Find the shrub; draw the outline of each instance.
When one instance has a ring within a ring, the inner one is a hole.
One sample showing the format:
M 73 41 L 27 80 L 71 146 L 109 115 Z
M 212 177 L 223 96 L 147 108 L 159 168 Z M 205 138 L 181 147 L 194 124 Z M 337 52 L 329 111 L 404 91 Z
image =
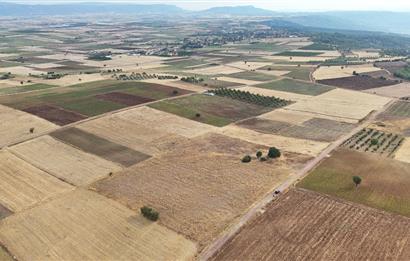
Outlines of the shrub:
M 352 177 L 354 184 L 355 182 L 356 187 L 358 187 L 362 181 L 361 177 L 357 176 L 353 176 L 353 179 Z
M 262 152 L 261 151 L 257 151 L 256 154 L 256 156 L 258 159 L 262 157 Z
M 143 206 L 140 210 L 143 216 L 148 219 L 152 221 L 157 221 L 159 217 L 159 213 L 153 209 L 149 207 L 145 206 Z
M 260 160 L 262 162 L 268 161 L 267 160 L 267 158 L 265 157 L 260 157 L 259 161 Z
M 196 116 L 198 118 L 202 115 L 200 113 L 196 113 L 195 117 Z
M 34 128 L 33 127 L 29 129 L 30 133 L 34 133 Z
M 242 160 L 243 163 L 247 163 L 251 162 L 252 158 L 251 160 L 251 156 L 247 155 L 243 157 Z
M 373 146 L 378 144 L 378 140 L 376 139 L 371 139 L 371 145 Z
M 269 147 L 268 156 L 270 158 L 279 158 L 281 156 L 281 152 L 276 148 L 275 147 L 271 147 L 270 149 Z

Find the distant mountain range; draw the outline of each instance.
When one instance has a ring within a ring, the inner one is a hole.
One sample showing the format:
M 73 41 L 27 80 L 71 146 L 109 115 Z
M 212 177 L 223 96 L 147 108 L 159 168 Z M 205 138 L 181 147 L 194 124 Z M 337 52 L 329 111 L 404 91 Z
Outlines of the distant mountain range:
M 216 7 L 201 11 L 188 11 L 173 5 L 151 4 L 153 5 L 127 4 L 105 3 L 82 3 L 60 4 L 44 4 L 40 5 L 28 4 L 17 4 L 4 2 L 0 2 L 0 16 L 29 16 L 52 15 L 73 15 L 105 13 L 144 14 L 171 15 L 214 16 L 260 16 L 280 18 L 285 21 L 305 26 L 333 29 L 378 31 L 407 34 L 410 34 L 410 13 L 399 12 L 367 11 L 349 11 L 305 13 L 286 13 L 257 8 L 253 6 L 236 6 Z

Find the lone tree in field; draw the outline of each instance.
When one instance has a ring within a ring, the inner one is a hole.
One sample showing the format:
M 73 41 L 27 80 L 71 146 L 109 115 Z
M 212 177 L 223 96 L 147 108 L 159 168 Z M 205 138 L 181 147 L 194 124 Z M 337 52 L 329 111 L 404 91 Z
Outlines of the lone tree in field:
M 269 147 L 268 156 L 270 158 L 279 158 L 281 156 L 281 152 L 275 147 L 271 147 L 270 149 Z
M 251 162 L 252 159 L 251 156 L 247 155 L 243 157 L 241 161 L 244 163 L 248 163 Z
M 257 151 L 256 154 L 256 156 L 258 159 L 262 157 L 262 152 L 261 151 Z
M 143 206 L 140 210 L 143 216 L 148 219 L 152 221 L 157 221 L 159 217 L 159 213 L 153 209 L 149 207 L 145 206 Z
M 361 177 L 357 176 L 353 176 L 353 182 L 355 183 L 356 187 L 356 188 L 360 185 L 362 181 Z

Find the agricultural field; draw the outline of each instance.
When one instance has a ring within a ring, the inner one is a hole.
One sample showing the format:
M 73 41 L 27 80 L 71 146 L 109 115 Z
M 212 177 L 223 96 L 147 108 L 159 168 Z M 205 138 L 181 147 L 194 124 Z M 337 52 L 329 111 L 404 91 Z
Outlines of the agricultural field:
M 372 129 L 363 129 L 357 133 L 346 141 L 342 146 L 349 149 L 357 150 L 363 152 L 369 152 L 388 157 L 393 157 L 396 150 L 400 147 L 405 138 L 400 135 L 391 133 L 386 133 L 378 130 Z
M 315 96 L 329 91 L 335 88 L 323 85 L 322 85 L 310 83 L 288 79 L 282 79 L 284 80 L 274 81 L 267 83 L 256 85 L 256 87 L 270 89 L 280 91 L 298 93 L 296 94 L 310 95 Z
M 250 154 L 266 147 L 223 136 L 206 135 L 190 143 L 181 144 L 181 150 L 177 149 L 160 157 L 152 158 L 93 185 L 95 190 L 132 208 L 137 209 L 146 203 L 161 212 L 160 224 L 172 229 L 199 243 L 200 248 L 205 246 L 220 233 L 256 200 L 262 197 L 283 180 L 290 175 L 291 170 L 287 162 L 305 162 L 308 157 L 295 154 L 288 154 L 280 159 L 266 162 L 253 161 L 247 164 L 241 163 L 240 159 L 245 153 Z M 235 190 L 226 190 L 231 186 L 235 187 Z M 208 162 L 213 162 L 211 167 Z M 258 167 L 258 171 L 252 171 Z
M 69 128 L 67 129 L 59 130 L 49 134 L 51 136 L 63 142 L 71 145 L 84 151 L 88 153 L 93 154 L 102 158 L 119 164 L 125 167 L 128 167 L 145 160 L 151 156 L 138 151 L 133 150 L 121 145 L 112 142 L 100 137 L 77 128 Z
M 317 81 L 318 83 L 326 85 L 335 86 L 341 88 L 356 90 L 365 90 L 369 89 L 376 88 L 398 84 L 398 81 L 390 80 L 382 78 L 375 78 L 370 76 L 364 75 L 357 75 L 354 76 L 338 78 L 322 80 Z
M 220 127 L 220 126 L 224 126 L 236 121 L 258 115 L 270 111 L 271 108 L 224 97 L 204 95 L 205 94 L 200 94 L 171 100 L 163 101 L 148 105 L 149 107 L 180 116 L 192 120 Z
M 335 152 L 298 184 L 298 186 L 307 189 L 334 196 L 365 205 L 406 216 L 410 216 L 410 194 L 407 189 L 410 183 L 410 164 L 388 158 L 380 158 L 378 154 L 360 152 L 342 148 Z M 352 180 L 352 176 L 358 176 L 362 178 L 361 183 L 357 188 Z
M 341 136 L 350 132 L 356 126 L 352 124 L 318 118 L 314 118 L 307 120 L 300 124 L 291 124 L 285 121 L 277 121 L 261 118 L 252 118 L 237 123 L 236 125 L 266 134 L 274 134 L 283 136 L 317 141 L 328 142 L 334 141 Z
M 404 101 L 397 101 L 388 108 L 388 109 L 379 117 L 388 119 L 390 118 L 394 119 L 395 118 L 410 118 L 410 102 Z
M 26 162 L 8 151 L 0 151 L 0 178 L 0 202 L 3 213 L 5 209 L 15 213 L 31 207 L 39 203 L 52 197 L 71 190 L 71 186 Z
M 128 259 L 149 260 L 169 258 L 174 259 L 191 259 L 195 254 L 197 245 L 163 226 L 145 220 L 127 208 L 96 193 L 80 189 L 71 192 L 21 213 L 16 214 L 0 223 L 0 239 L 11 252 L 20 260 L 34 259 L 39 260 L 87 260 L 96 258 L 100 260 Z
M 241 79 L 254 81 L 261 82 L 269 81 L 274 80 L 274 77 L 272 76 L 256 72 L 246 71 L 238 73 L 228 75 L 228 77 L 236 78 Z
M 372 65 L 368 64 L 363 64 L 365 65 L 353 65 L 331 66 L 320 66 L 313 74 L 313 78 L 316 80 L 323 80 L 353 76 L 354 72 L 358 74 L 371 72 L 375 72 L 381 70 L 381 69 Z
M 258 94 L 263 96 L 276 97 L 281 98 L 281 99 L 294 102 L 303 101 L 311 98 L 313 96 L 307 95 L 299 94 L 291 92 L 272 90 L 274 89 L 269 89 L 250 86 L 247 86 L 243 87 L 237 87 L 236 89 L 244 92 L 248 92 L 254 94 Z
M 371 89 L 367 89 L 366 92 L 383 96 L 395 98 L 400 98 L 409 97 L 410 95 L 410 83 L 406 82 L 405 82 L 393 85 L 384 87 L 380 87 Z
M 332 118 L 338 121 L 350 122 L 351 123 L 356 123 L 369 115 L 372 111 L 379 110 L 388 104 L 391 100 L 390 98 L 383 97 L 375 95 L 342 89 L 335 89 L 314 97 L 308 100 L 299 102 L 288 106 L 287 109 L 301 112 L 314 113 L 312 114 L 323 115 Z
M 321 52 L 305 51 L 286 51 L 284 52 L 283 52 L 275 54 L 277 56 L 282 56 L 297 57 L 301 56 L 302 57 L 308 57 L 319 56 L 325 53 Z
M 409 237 L 410 223 L 408 219 L 400 216 L 394 215 L 329 197 L 321 194 L 300 189 L 293 189 L 268 206 L 265 212 L 248 223 L 243 229 L 224 245 L 218 253 L 209 260 L 215 261 L 220 260 L 293 260 L 304 259 L 327 260 L 389 260 L 402 261 L 410 258 L 409 247 L 410 249 Z
M 33 165 L 45 170 L 49 173 L 66 182 L 78 186 L 85 186 L 99 179 L 107 176 L 111 173 L 121 170 L 121 167 L 111 162 L 84 152 L 68 145 L 48 136 L 43 136 L 17 145 L 10 148 L 12 152 Z

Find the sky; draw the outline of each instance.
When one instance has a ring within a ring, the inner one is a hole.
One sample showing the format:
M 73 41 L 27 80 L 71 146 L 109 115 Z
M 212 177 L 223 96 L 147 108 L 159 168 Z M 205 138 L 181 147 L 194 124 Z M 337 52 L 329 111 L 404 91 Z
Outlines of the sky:
M 252 0 L 238 0 L 234 1 L 224 0 L 171 0 L 166 1 L 132 0 L 117 1 L 111 0 L 0 0 L 5 2 L 28 3 L 56 3 L 79 2 L 112 2 L 119 3 L 123 2 L 141 4 L 173 4 L 186 9 L 193 10 L 200 10 L 212 7 L 222 6 L 252 5 L 258 7 L 276 11 L 323 11 L 346 10 L 369 10 L 392 11 L 410 11 L 410 0 Z

